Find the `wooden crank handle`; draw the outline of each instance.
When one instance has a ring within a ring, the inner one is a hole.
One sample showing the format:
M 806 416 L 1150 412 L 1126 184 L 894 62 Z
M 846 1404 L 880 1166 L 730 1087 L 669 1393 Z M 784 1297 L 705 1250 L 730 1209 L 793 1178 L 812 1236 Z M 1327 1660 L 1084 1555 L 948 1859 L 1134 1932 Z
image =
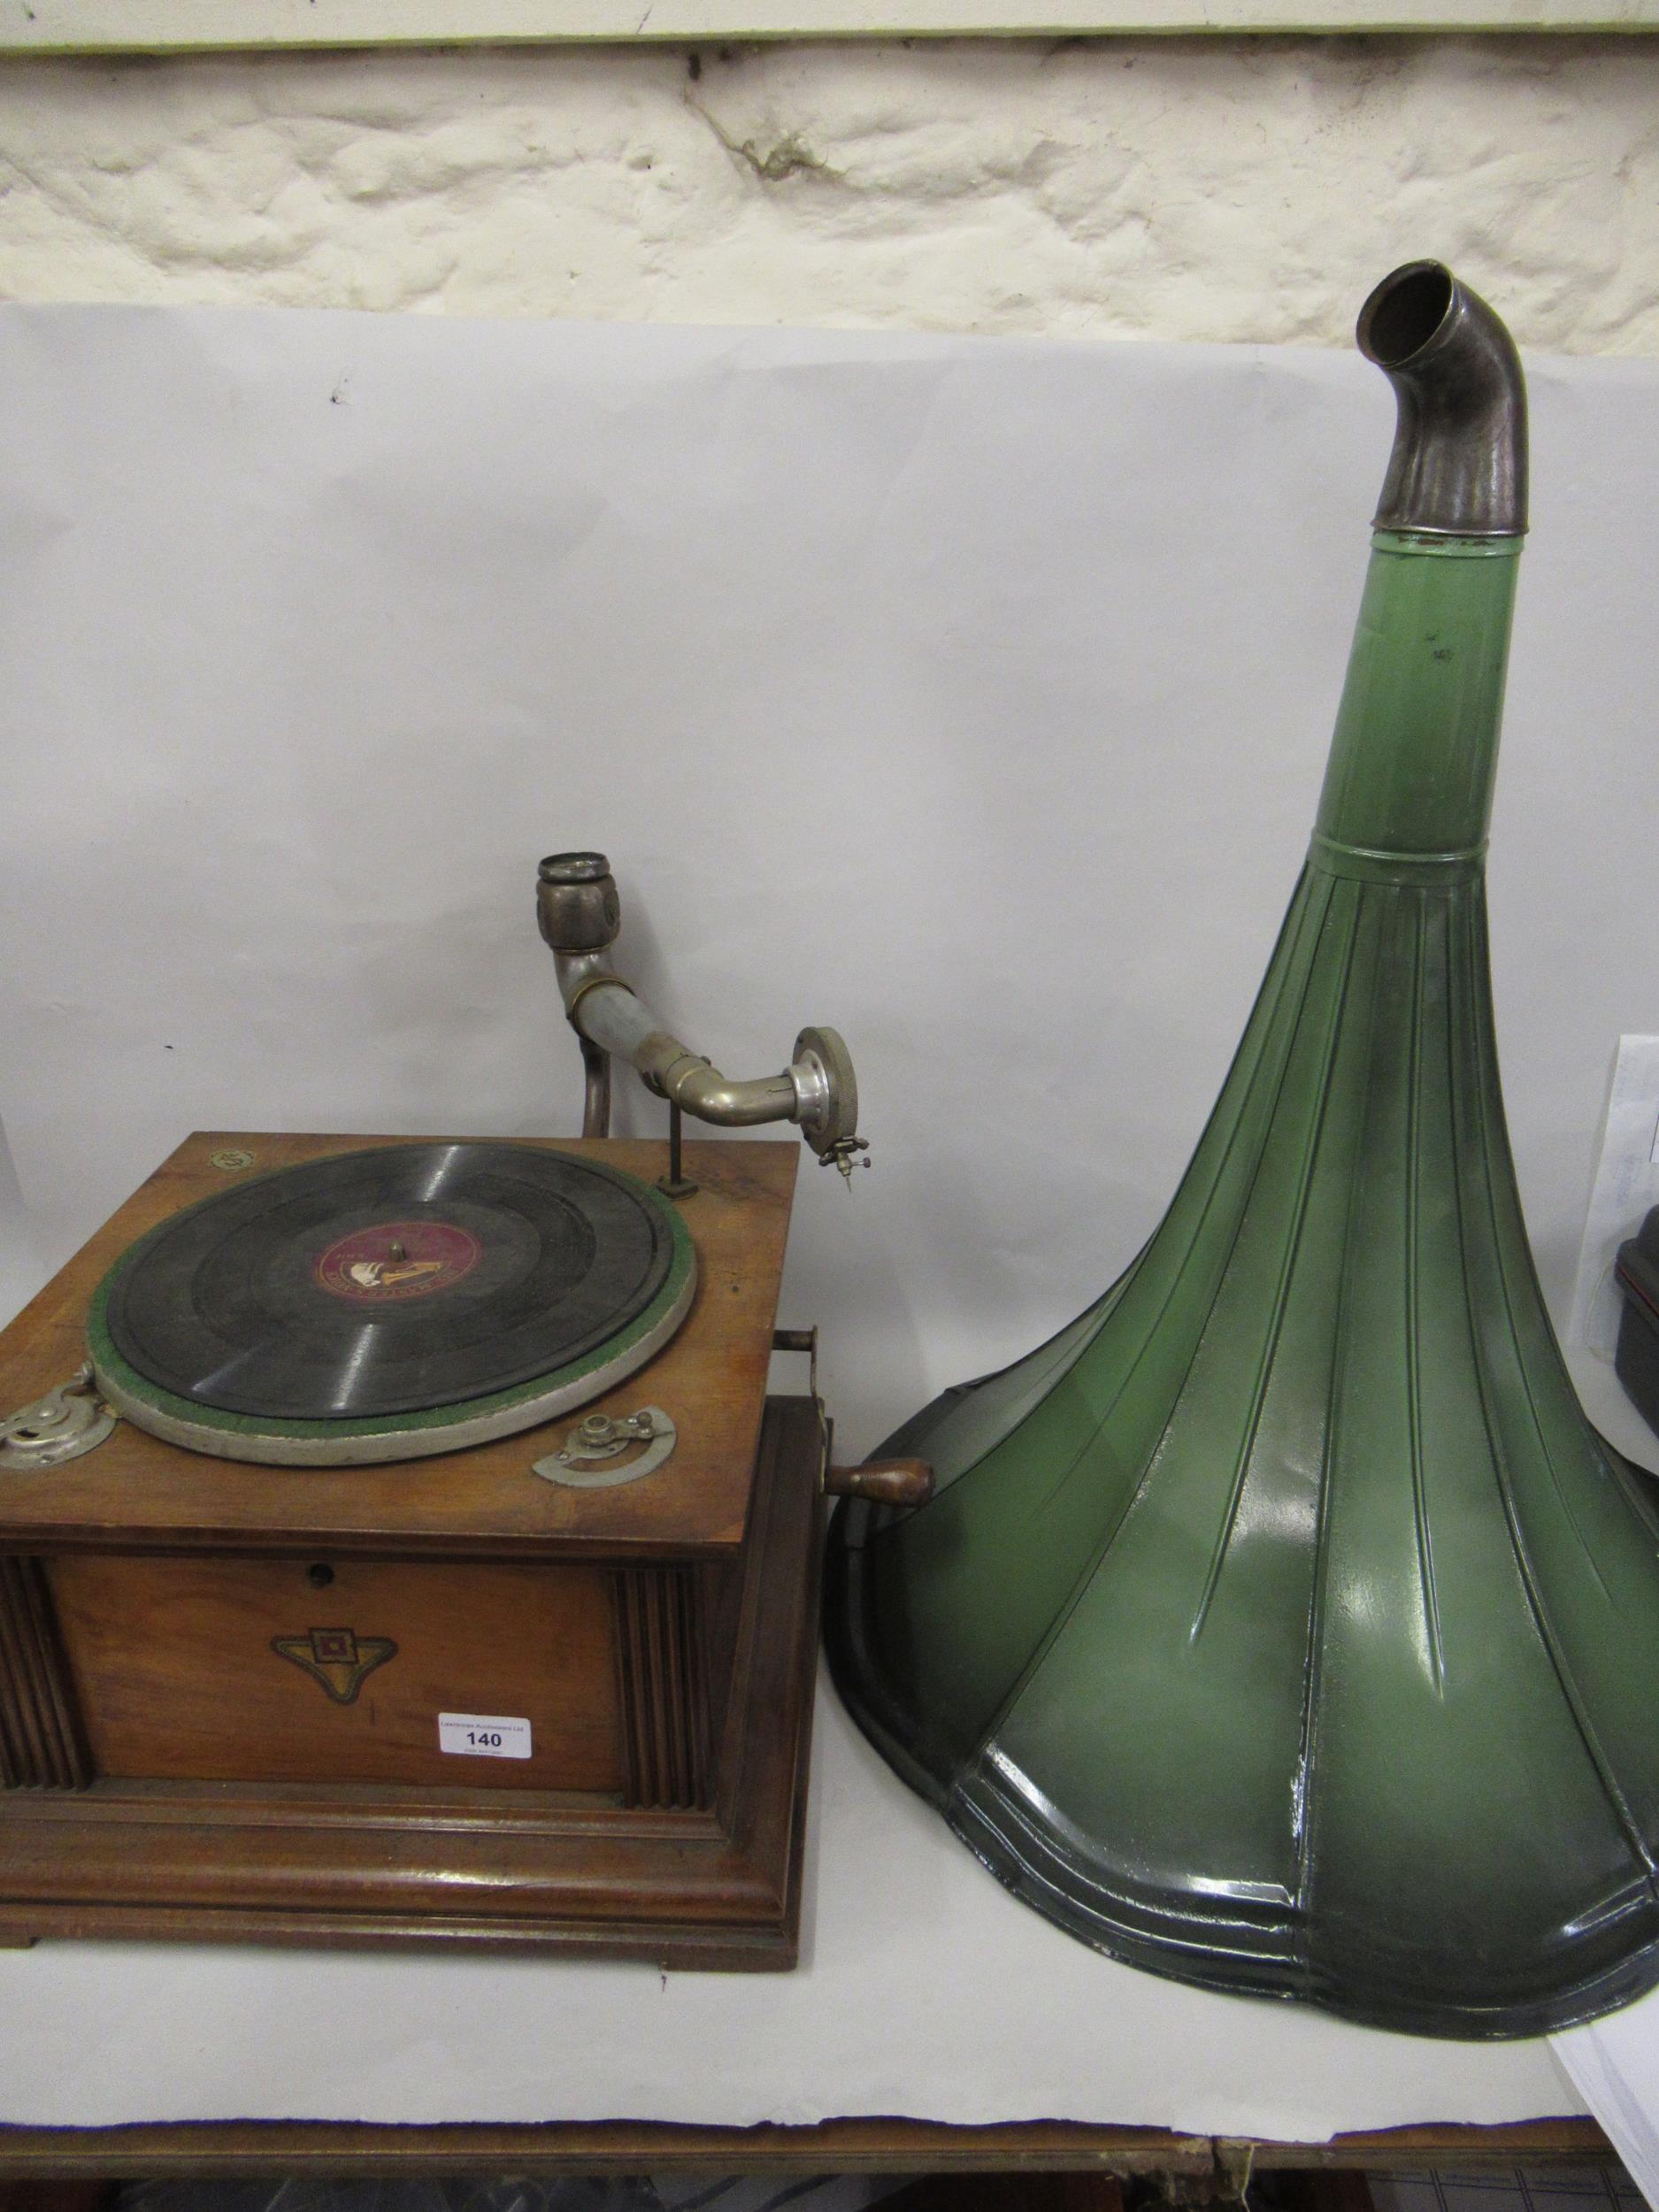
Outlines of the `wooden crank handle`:
M 934 1473 L 931 1463 L 917 1458 L 895 1458 L 891 1460 L 869 1462 L 856 1467 L 828 1466 L 823 1486 L 828 1494 L 862 1498 L 870 1502 L 901 1507 L 914 1507 L 925 1504 L 933 1496 Z

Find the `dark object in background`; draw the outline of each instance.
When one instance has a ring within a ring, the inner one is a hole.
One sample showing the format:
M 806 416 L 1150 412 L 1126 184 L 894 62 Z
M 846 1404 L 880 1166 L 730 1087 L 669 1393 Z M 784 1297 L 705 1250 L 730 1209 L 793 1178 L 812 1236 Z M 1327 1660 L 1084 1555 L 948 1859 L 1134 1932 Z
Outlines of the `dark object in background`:
M 1619 1246 L 1615 1270 L 1624 1299 L 1615 1360 L 1615 1371 L 1645 1421 L 1659 1433 L 1659 1209 L 1649 1210 L 1636 1235 Z

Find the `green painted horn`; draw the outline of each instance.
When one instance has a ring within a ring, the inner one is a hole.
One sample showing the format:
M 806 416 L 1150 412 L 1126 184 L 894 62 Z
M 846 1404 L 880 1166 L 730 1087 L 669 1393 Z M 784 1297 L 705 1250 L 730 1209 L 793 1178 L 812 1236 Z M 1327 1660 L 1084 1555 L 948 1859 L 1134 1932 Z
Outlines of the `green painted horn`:
M 1007 1885 L 1064 1928 L 1132 1963 L 1217 1988 L 1304 2000 L 1376 2025 L 1461 2038 L 1540 2033 L 1599 2014 L 1659 1979 L 1659 1528 L 1631 1472 L 1588 1426 L 1564 1371 L 1534 1276 L 1506 1136 L 1490 1006 L 1483 862 L 1525 493 L 1525 396 L 1517 355 L 1499 319 L 1441 266 L 1398 270 L 1366 302 L 1357 340 L 1396 386 L 1400 420 L 1312 843 L 1269 970 L 1217 1104 L 1163 1223 L 1125 1276 L 1054 1340 L 1007 1371 L 946 1394 L 883 1447 L 933 1459 L 938 1488 L 917 1510 L 843 1503 L 832 1536 L 826 1623 L 838 1686 L 869 1736 Z

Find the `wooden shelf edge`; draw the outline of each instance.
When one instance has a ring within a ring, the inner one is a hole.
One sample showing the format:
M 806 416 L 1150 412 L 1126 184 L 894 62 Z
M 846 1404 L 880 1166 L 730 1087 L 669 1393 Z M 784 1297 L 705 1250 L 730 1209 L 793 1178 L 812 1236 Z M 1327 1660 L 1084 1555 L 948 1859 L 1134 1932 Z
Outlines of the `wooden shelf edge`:
M 800 2126 L 708 2127 L 651 2122 L 410 2124 L 247 2120 L 62 2128 L 0 2125 L 0 2178 L 216 2176 L 280 2171 L 352 2175 L 501 2171 L 603 2174 L 695 2169 L 737 2173 L 1027 2171 L 1212 2174 L 1239 2146 L 1231 2139 L 1056 2121 L 966 2126 L 892 2117 L 856 2117 Z M 1256 2167 L 1359 2169 L 1602 2162 L 1611 2154 L 1606 2136 L 1592 2118 L 1564 2116 L 1492 2127 L 1447 2124 L 1350 2134 L 1313 2143 L 1252 2142 Z

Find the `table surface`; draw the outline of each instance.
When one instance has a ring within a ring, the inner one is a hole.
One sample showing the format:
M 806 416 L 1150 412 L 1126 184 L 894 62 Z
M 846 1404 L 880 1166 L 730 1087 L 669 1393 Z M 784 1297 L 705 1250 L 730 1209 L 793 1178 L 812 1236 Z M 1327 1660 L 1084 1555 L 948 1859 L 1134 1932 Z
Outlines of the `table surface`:
M 1582 2115 L 1584 2106 L 1543 2041 L 1474 2045 L 1394 2036 L 1339 2022 L 1302 2006 L 1216 1995 L 1133 1970 L 1083 1947 L 1010 1896 L 878 1758 L 826 1688 L 817 1717 L 801 1967 L 787 1974 L 664 1973 L 650 1964 L 413 1950 L 325 1954 L 228 1946 L 50 1943 L 0 1956 L 0 2124 L 33 2128 L 293 2121 L 472 2131 L 474 2144 L 530 2128 L 545 2157 L 639 2164 L 649 2142 L 649 2161 L 728 2163 L 739 2146 L 701 2131 L 765 2128 L 749 2147 L 766 2161 L 848 2162 L 867 2139 L 874 2165 L 896 2154 L 881 2139 L 779 2131 L 879 2128 L 890 2114 L 930 2125 L 915 2159 L 937 2166 L 957 2130 L 997 2130 L 963 2154 L 996 2163 L 1018 2144 L 1004 2124 L 1071 2123 L 1062 2161 L 1209 2159 L 1217 2137 L 1322 2146 L 1334 2133 L 1412 2125 L 1497 2125 Z M 1586 2154 L 1583 2130 L 1561 2139 Z

